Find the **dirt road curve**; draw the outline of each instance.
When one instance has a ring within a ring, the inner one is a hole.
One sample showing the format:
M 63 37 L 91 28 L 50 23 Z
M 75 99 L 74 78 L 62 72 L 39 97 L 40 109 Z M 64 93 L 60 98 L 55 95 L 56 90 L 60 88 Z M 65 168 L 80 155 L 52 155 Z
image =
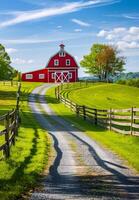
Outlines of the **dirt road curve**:
M 29 101 L 30 106 L 35 116 L 42 126 L 42 127 L 48 131 L 51 136 L 53 140 L 55 152 L 55 157 L 53 162 L 49 169 L 49 175 L 44 178 L 42 183 L 43 185 L 43 190 L 37 190 L 31 195 L 31 200 L 67 200 L 71 199 L 78 200 L 94 200 L 101 199 L 105 200 L 114 199 L 139 199 L 139 176 L 135 175 L 128 167 L 124 165 L 122 161 L 115 155 L 107 150 L 103 148 L 94 141 L 87 137 L 86 135 L 71 124 L 58 116 L 53 112 L 45 100 L 45 92 L 53 85 L 44 84 L 44 85 L 35 89 L 30 96 Z M 36 104 L 36 99 L 40 101 Z M 48 115 L 44 115 L 45 112 Z

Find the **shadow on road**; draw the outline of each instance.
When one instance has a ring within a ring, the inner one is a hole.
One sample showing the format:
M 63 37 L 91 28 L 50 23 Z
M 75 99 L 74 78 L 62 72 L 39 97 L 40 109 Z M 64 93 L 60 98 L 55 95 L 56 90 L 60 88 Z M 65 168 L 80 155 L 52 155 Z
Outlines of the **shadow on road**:
M 54 146 L 56 153 L 57 154 L 55 159 L 53 163 L 50 167 L 49 170 L 49 174 L 51 175 L 52 181 L 56 183 L 57 182 L 59 181 L 60 177 L 60 176 L 58 172 L 58 167 L 60 164 L 60 162 L 62 158 L 62 152 L 59 146 L 58 140 L 57 139 L 54 135 L 49 132 L 49 133 L 52 137 L 54 142 Z

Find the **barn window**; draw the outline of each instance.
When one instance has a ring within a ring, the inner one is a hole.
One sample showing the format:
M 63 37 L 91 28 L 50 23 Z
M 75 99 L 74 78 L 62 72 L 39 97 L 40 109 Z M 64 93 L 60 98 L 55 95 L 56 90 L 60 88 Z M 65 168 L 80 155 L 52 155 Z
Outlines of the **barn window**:
M 33 79 L 33 74 L 26 74 L 26 79 Z
M 65 52 L 61 51 L 59 54 L 60 57 L 65 57 Z
M 67 59 L 66 62 L 66 66 L 69 66 L 70 64 L 70 59 Z
M 55 79 L 55 73 L 52 73 L 51 77 L 53 78 L 51 79 Z
M 55 59 L 57 60 L 54 60 L 54 66 L 58 66 L 59 64 L 59 60 Z
M 69 73 L 68 76 L 70 78 L 72 78 L 72 73 Z
M 39 74 L 39 79 L 44 79 L 45 78 L 45 74 Z

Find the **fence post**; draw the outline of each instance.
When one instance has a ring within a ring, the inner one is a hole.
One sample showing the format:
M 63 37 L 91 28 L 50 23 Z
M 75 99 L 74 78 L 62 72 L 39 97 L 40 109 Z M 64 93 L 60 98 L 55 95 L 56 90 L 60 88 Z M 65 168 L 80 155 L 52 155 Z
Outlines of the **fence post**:
M 55 96 L 57 99 L 57 86 L 55 89 Z
M 13 86 L 13 81 L 11 79 L 11 86 Z
M 14 123 L 14 127 L 12 129 L 13 134 L 14 134 L 12 142 L 14 146 L 15 145 L 15 141 L 16 129 L 16 113 L 15 115 L 16 111 L 17 110 L 13 110 L 14 112 L 12 118 L 11 124 L 12 124 Z
M 59 94 L 60 96 L 60 89 L 58 85 L 57 90 L 57 99 L 59 100 L 60 99 Z
M 136 116 L 136 111 L 133 111 L 133 121 L 134 125 L 136 122 L 136 118 L 135 120 L 134 116 Z M 134 108 L 136 108 L 135 106 Z
M 89 82 L 85 81 L 86 85 L 87 88 L 88 83 Z
M 19 123 L 19 110 L 16 109 L 15 112 L 15 134 L 18 135 L 18 131 Z
M 86 120 L 86 110 L 84 104 L 83 107 L 83 119 Z
M 76 115 L 79 116 L 79 108 L 77 104 L 76 105 Z
M 131 128 L 130 126 L 131 136 L 133 133 L 133 129 L 134 117 L 134 111 L 132 106 L 131 111 Z
M 73 106 L 71 105 L 73 105 L 71 100 L 70 103 L 70 108 L 72 112 L 73 110 Z
M 6 144 L 5 153 L 6 158 L 8 158 L 10 156 L 10 152 L 9 139 L 9 111 L 6 117 L 6 129 L 5 140 Z
M 63 88 L 63 83 L 61 83 L 61 87 L 60 89 L 62 92 Z
M 109 129 L 111 132 L 112 123 L 111 119 L 112 121 L 112 109 L 110 107 L 109 114 Z
M 95 110 L 95 125 L 99 124 L 97 122 L 97 109 L 93 109 Z

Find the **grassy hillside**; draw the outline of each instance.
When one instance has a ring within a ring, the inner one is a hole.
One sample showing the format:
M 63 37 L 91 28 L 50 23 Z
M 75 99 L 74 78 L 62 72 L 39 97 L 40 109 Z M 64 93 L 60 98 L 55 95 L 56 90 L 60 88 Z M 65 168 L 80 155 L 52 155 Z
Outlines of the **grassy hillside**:
M 11 153 L 11 157 L 6 160 L 0 160 L 0 200 L 8 200 L 19 199 L 21 193 L 25 192 L 34 187 L 35 184 L 40 174 L 46 165 L 48 160 L 49 148 L 49 140 L 45 130 L 41 128 L 35 119 L 28 106 L 28 102 L 27 101 L 29 93 L 37 86 L 41 84 L 38 83 L 23 83 L 22 86 L 21 102 L 20 105 L 21 111 L 20 113 L 22 122 L 21 123 L 18 137 L 16 138 L 16 142 L 15 146 L 12 146 Z M 10 109 L 14 107 L 16 103 L 16 93 L 17 87 L 5 86 L 1 85 L 0 94 L 0 113 L 6 113 Z
M 67 94 L 68 92 L 68 98 L 80 105 L 87 105 L 91 107 L 98 108 L 122 108 L 126 108 L 135 107 L 133 106 L 139 107 L 139 88 L 136 88 L 128 86 L 115 84 L 93 84 L 91 87 L 79 89 L 68 89 Z
M 94 126 L 94 125 L 85 121 L 81 118 L 76 116 L 77 115 L 73 112 L 63 104 L 57 101 L 55 97 L 55 95 L 54 88 L 52 88 L 48 90 L 46 97 L 49 104 L 56 113 L 60 116 L 64 118 L 69 121 L 81 130 L 82 130 L 91 138 L 95 140 L 103 146 L 110 149 L 111 150 L 117 154 L 129 164 L 127 165 L 129 165 L 134 168 L 139 172 L 139 138 L 135 137 L 127 136 L 103 129 L 98 126 Z M 123 86 L 107 84 L 102 84 L 100 85 L 96 84 L 90 87 L 82 89 L 75 89 L 75 87 L 77 87 L 77 84 L 71 86 L 72 89 L 70 89 L 64 91 L 65 96 L 70 95 L 70 99 L 72 95 L 74 101 L 79 103 L 81 104 L 85 104 L 89 106 L 97 105 L 97 107 L 101 107 L 102 108 L 103 106 L 108 107 L 114 105 L 112 106 L 119 107 L 127 107 L 131 106 L 131 104 L 139 94 L 139 90 L 137 89 Z M 104 99 L 110 95 L 112 94 L 116 99 L 117 96 L 117 101 L 120 102 L 121 101 L 121 105 L 119 102 L 119 106 L 115 104 L 108 104 L 109 100 L 105 100 L 107 101 L 107 106 L 106 105 Z M 121 99 L 120 98 L 120 92 L 122 96 L 122 98 L 126 100 L 125 96 L 128 96 L 128 98 L 126 102 L 125 101 L 126 106 L 122 103 Z M 92 99 L 93 94 L 95 94 L 91 92 L 94 90 L 98 100 L 93 101 L 95 100 Z M 136 91 L 136 94 L 134 94 L 134 99 L 131 98 L 127 91 L 130 91 L 130 94 L 133 94 L 133 91 Z M 98 93 L 104 94 L 99 98 L 97 94 Z M 126 93 L 124 96 L 123 92 L 127 89 Z M 106 95 L 106 88 L 108 92 Z M 102 104 L 100 105 L 99 106 L 99 101 Z M 120 91 L 118 89 L 119 87 Z M 118 92 L 118 94 L 115 93 Z M 100 92 L 99 90 L 100 87 Z M 105 93 L 104 91 L 105 88 Z

